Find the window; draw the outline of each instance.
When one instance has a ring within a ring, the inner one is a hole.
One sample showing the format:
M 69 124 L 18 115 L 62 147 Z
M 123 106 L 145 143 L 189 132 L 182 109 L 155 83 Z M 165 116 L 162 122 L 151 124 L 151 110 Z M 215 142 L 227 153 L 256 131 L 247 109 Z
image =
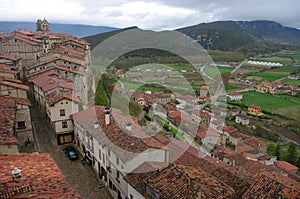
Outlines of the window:
M 65 116 L 65 109 L 61 109 L 60 112 L 60 116 Z
M 108 149 L 108 156 L 110 156 L 110 149 Z
M 63 122 L 62 123 L 62 128 L 67 128 L 68 126 L 67 122 L 65 121 Z
M 130 199 L 134 199 L 133 195 L 131 193 L 130 195 Z
M 116 157 L 116 164 L 119 165 L 119 159 L 120 158 Z
M 120 179 L 120 174 L 118 170 L 116 174 L 118 179 L 119 177 Z
M 101 150 L 99 148 L 99 160 L 101 160 Z
M 25 129 L 26 128 L 25 121 L 20 121 L 22 122 L 17 122 L 17 128 L 20 129 Z

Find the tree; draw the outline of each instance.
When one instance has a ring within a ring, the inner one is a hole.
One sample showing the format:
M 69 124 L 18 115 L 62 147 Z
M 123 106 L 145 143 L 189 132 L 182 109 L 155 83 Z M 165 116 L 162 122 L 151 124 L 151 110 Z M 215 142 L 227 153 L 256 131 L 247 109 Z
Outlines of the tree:
M 281 150 L 281 146 L 278 144 L 277 144 L 274 151 L 274 156 L 277 156 L 277 159 L 280 160 L 281 158 L 280 152 Z
M 297 155 L 296 152 L 296 145 L 294 143 L 290 143 L 289 147 L 288 148 L 288 153 L 286 159 L 286 161 L 292 164 L 295 164 L 296 162 Z

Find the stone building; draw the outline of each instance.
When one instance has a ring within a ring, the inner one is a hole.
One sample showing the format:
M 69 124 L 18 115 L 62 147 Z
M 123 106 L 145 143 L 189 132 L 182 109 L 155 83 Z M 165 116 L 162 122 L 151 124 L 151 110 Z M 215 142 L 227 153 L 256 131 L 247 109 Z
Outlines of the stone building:
M 42 19 L 38 19 L 36 23 L 36 27 L 37 27 L 36 31 L 49 32 L 50 32 L 49 24 L 47 20 L 46 19 L 40 20 Z

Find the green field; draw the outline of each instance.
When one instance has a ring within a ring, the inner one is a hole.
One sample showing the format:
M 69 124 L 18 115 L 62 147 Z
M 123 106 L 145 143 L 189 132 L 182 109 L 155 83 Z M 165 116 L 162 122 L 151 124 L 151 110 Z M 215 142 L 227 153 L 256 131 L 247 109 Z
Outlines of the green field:
M 230 72 L 235 68 L 230 67 L 226 67 L 216 66 L 218 67 L 211 66 L 207 66 L 204 68 L 204 72 L 209 76 L 213 78 L 219 73 L 221 74 L 225 72 Z
M 246 92 L 248 93 L 243 93 L 243 98 L 242 102 L 247 106 L 253 104 L 261 106 L 263 110 L 270 112 L 272 112 L 276 109 L 294 107 L 295 109 L 299 109 L 300 108 L 300 104 L 286 99 L 271 95 L 272 94 L 267 94 L 256 92 Z
M 281 78 L 284 77 L 289 76 L 286 74 L 280 74 L 272 73 L 262 72 L 258 72 L 256 73 L 250 73 L 246 75 L 249 76 L 258 76 L 262 77 L 262 81 L 266 81 L 267 80 L 272 82 Z
M 293 85 L 296 86 L 300 86 L 300 82 L 299 78 L 298 80 L 284 79 L 283 82 L 289 82 Z
M 280 67 L 273 69 L 276 71 L 284 71 L 289 72 L 296 71 L 300 71 L 300 66 L 282 66 L 284 67 Z

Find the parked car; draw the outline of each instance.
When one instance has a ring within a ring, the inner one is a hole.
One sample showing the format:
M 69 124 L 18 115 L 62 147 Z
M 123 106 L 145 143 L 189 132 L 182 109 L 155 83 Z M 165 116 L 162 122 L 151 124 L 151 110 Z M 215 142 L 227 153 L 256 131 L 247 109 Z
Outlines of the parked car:
M 70 160 L 75 160 L 79 158 L 77 157 L 79 157 L 77 152 L 75 148 L 71 146 L 69 147 L 68 147 L 64 149 L 66 153 L 66 154 Z

